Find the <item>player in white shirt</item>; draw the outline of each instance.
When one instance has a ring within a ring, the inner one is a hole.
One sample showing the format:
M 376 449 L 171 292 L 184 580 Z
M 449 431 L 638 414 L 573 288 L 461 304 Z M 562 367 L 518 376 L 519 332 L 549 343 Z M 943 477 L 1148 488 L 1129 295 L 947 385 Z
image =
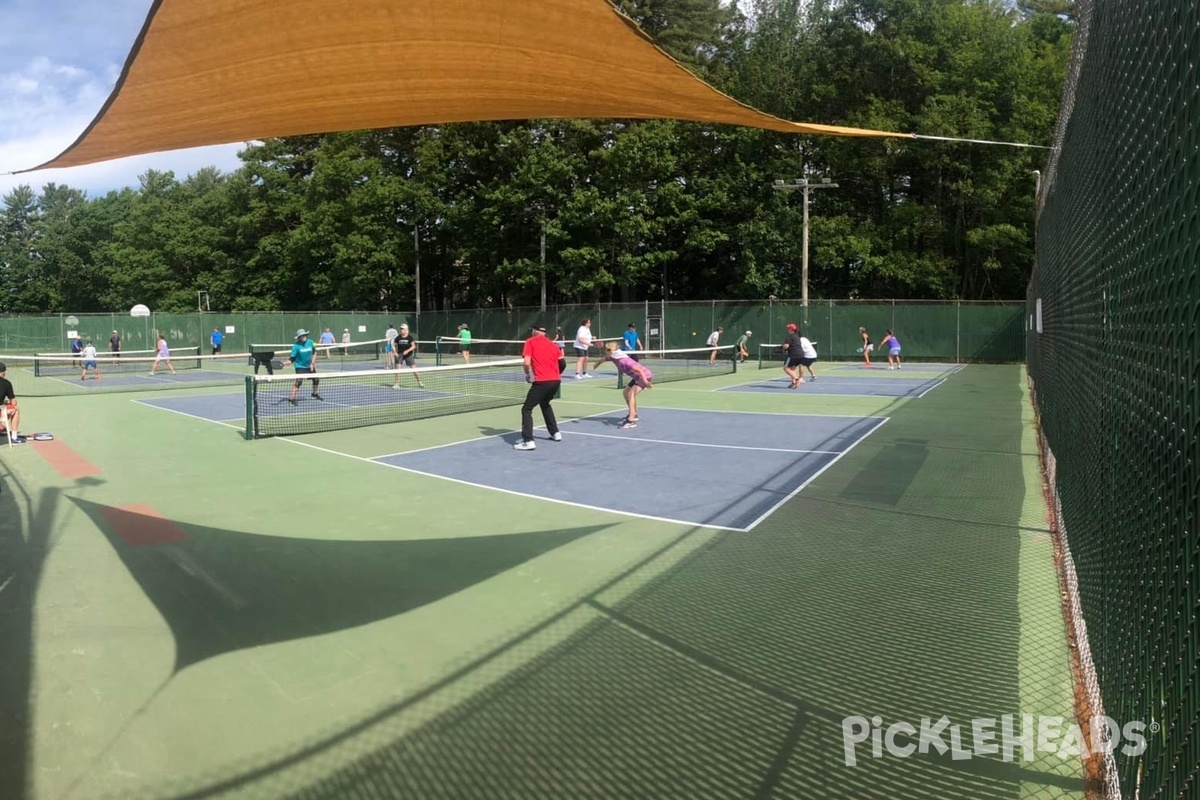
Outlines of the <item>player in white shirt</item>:
M 88 368 L 93 369 L 95 379 L 100 381 L 101 375 L 98 366 L 96 349 L 90 339 L 82 350 L 82 365 L 81 380 L 86 380 Z
M 709 336 L 707 340 L 706 345 L 712 349 L 712 353 L 710 357 L 710 365 L 715 365 L 719 351 L 718 350 L 720 334 L 723 333 L 723 327 L 717 327 Z
M 588 366 L 588 350 L 594 343 L 590 327 L 592 320 L 588 318 L 584 318 L 579 327 L 573 345 L 577 360 L 576 365 L 575 380 L 594 377 L 587 372 Z
M 818 355 L 815 349 L 815 343 L 803 336 L 800 336 L 800 342 L 803 354 L 803 358 L 800 361 L 800 367 L 807 369 L 811 380 L 815 381 L 815 375 L 812 369 L 812 364 L 817 360 Z

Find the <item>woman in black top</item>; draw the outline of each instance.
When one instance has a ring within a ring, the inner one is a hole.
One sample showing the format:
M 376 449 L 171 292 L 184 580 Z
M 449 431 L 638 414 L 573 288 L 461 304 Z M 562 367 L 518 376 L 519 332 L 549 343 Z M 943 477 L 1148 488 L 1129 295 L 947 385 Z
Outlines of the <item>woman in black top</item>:
M 803 381 L 800 374 L 801 360 L 803 356 L 803 350 L 798 332 L 798 326 L 794 323 L 788 323 L 786 327 L 788 332 L 784 342 L 781 346 L 781 350 L 785 355 L 783 370 L 791 380 L 789 388 L 794 389 Z

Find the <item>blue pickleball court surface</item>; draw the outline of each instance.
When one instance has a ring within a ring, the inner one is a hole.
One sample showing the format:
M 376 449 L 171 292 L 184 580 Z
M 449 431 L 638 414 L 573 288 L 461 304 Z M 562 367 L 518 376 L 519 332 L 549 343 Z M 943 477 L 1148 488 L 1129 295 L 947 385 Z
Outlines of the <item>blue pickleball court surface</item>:
M 619 429 L 623 411 L 561 422 L 563 442 L 551 442 L 544 428 L 535 431 L 536 451 L 514 452 L 519 433 L 475 439 L 439 447 L 377 457 L 374 461 L 406 470 L 521 495 L 667 521 L 747 531 L 883 423 L 886 418 L 723 412 L 646 408 L 636 429 Z
M 944 378 L 902 378 L 892 375 L 884 377 L 847 377 L 820 375 L 816 381 L 808 380 L 793 390 L 789 388 L 790 380 L 780 373 L 779 377 L 721 388 L 716 391 L 730 392 L 769 393 L 799 395 L 807 394 L 900 397 L 918 398 L 940 385 Z
M 958 364 L 912 361 L 905 361 L 899 373 L 902 374 L 907 371 L 920 372 L 935 372 L 943 374 L 952 374 L 960 371 L 964 368 L 964 364 Z M 833 370 L 841 372 L 855 372 L 869 376 L 875 373 L 888 373 L 887 358 L 885 354 L 882 358 L 873 355 L 873 367 L 867 368 L 862 363 L 850 364 L 836 364 L 825 367 L 826 370 Z M 818 366 L 816 371 L 820 372 L 822 368 Z

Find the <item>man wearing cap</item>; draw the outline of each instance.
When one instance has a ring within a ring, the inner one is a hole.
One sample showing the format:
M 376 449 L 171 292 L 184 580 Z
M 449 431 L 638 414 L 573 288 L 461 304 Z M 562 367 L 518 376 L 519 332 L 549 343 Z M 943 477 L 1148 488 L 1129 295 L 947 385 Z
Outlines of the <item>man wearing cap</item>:
M 749 357 L 747 346 L 748 339 L 752 336 L 752 331 L 747 330 L 743 335 L 739 336 L 735 343 L 735 344 L 740 362 L 744 363 Z
M 415 367 L 415 362 L 417 346 L 415 338 L 411 334 L 407 323 L 402 323 L 397 336 L 393 341 L 396 363 L 396 375 L 394 381 L 393 389 L 400 389 L 400 376 L 402 368 L 406 366 L 411 369 L 419 388 L 425 388 Z
M 113 358 L 119 358 L 121 347 L 121 338 L 118 332 L 115 329 L 110 337 L 110 353 Z
M 306 375 L 315 374 L 316 370 L 315 361 L 315 346 L 308 338 L 308 331 L 302 328 L 297 331 L 295 336 L 296 342 L 292 347 L 289 359 L 281 366 L 285 367 L 294 363 L 296 375 Z M 288 401 L 293 405 L 297 404 L 297 394 L 304 381 L 304 377 L 298 377 L 292 387 Z M 319 378 L 310 378 L 312 386 L 311 398 L 318 400 L 324 399 L 318 394 Z
M 546 327 L 538 322 L 532 328 L 530 337 L 525 341 L 523 349 L 524 369 L 526 380 L 530 385 L 522 410 L 522 440 L 514 445 L 515 450 L 527 451 L 537 449 L 533 438 L 533 407 L 540 407 L 550 439 L 554 441 L 563 440 L 550 402 L 561 386 L 561 372 L 559 368 L 559 351 L 557 346 L 546 337 Z
M 0 402 L 3 402 L 7 421 L 7 432 L 10 438 L 14 438 L 18 435 L 19 427 L 19 412 L 13 386 L 6 376 L 7 367 L 4 363 L 0 363 Z
M 783 370 L 791 380 L 789 388 L 794 389 L 800 384 L 804 382 L 801 372 L 804 356 L 802 341 L 798 333 L 798 326 L 794 323 L 787 323 L 786 328 L 787 333 L 784 342 L 780 348 L 785 357 Z

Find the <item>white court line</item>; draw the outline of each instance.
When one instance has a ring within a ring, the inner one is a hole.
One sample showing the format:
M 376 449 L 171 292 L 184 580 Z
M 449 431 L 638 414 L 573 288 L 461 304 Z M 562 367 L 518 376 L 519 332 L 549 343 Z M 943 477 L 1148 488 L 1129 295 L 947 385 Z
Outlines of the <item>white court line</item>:
M 494 438 L 521 432 L 520 428 L 506 430 L 500 433 L 483 436 L 437 445 L 381 455 L 372 457 L 374 459 L 386 458 L 405 455 L 412 453 L 427 452 L 433 450 Z M 612 409 L 608 411 L 603 411 L 571 419 L 585 419 L 599 416 L 620 409 Z M 543 425 L 535 426 L 534 430 L 544 430 L 547 426 Z
M 245 427 L 244 423 L 237 425 L 192 414 L 163 406 L 140 400 L 134 399 L 132 402 L 148 407 L 181 415 L 187 417 L 224 426 L 233 428 L 244 432 Z M 199 397 L 204 395 L 195 395 Z
M 934 389 L 939 387 L 942 383 L 946 382 L 944 378 L 943 379 L 939 379 L 931 386 L 923 392 L 915 397 L 917 399 L 923 398 L 927 394 Z
M 3 592 L 12 581 L 15 577 L 15 573 L 9 576 L 0 586 L 0 592 Z
M 697 412 L 709 414 L 745 414 L 779 416 L 793 418 L 805 416 L 814 416 L 836 418 L 859 419 L 888 418 L 867 414 L 857 414 L 853 415 L 839 414 L 830 414 L 806 411 L 801 413 L 742 410 L 724 410 L 687 408 L 664 406 L 645 405 L 644 407 L 639 405 L 639 409 L 643 408 L 658 411 L 674 411 Z M 584 405 L 603 405 L 613 407 L 608 404 L 582 401 L 564 401 Z M 643 402 L 647 399 L 643 394 L 639 403 Z M 860 395 L 853 395 L 860 397 L 869 397 Z M 619 406 L 613 410 L 620 410 Z
M 376 465 L 456 483 L 478 489 L 494 491 L 525 498 L 625 516 L 693 527 L 744 532 L 746 529 L 723 526 L 629 512 L 526 493 L 494 486 L 476 483 L 379 461 L 374 458 L 368 458 L 349 454 L 285 437 L 272 437 L 276 440 L 314 449 L 319 451 Z M 561 443 L 550 442 L 558 447 Z
M 615 439 L 634 443 L 641 442 L 684 446 L 771 452 L 802 454 L 838 454 L 842 451 L 791 449 L 728 445 L 705 443 L 683 442 L 678 441 L 622 436 L 607 434 L 586 433 L 577 431 L 570 435 L 575 436 L 587 436 L 591 437 Z
M 798 487 L 783 498 L 761 515 L 743 530 L 751 530 L 772 514 L 780 507 L 805 488 L 825 471 L 839 461 L 842 457 L 889 420 L 885 417 L 881 419 L 879 423 L 867 431 L 848 447 L 832 459 L 824 466 L 806 480 Z
M 843 451 L 779 451 L 783 452 L 835 454 L 833 458 L 798 487 L 780 500 L 746 527 L 731 527 L 630 512 L 526 493 L 494 486 L 480 484 L 385 462 L 378 459 L 443 448 L 459 444 L 504 436 L 513 431 L 393 454 L 371 457 L 359 456 L 301 441 L 285 436 L 268 437 L 272 440 L 284 442 L 373 465 L 386 467 L 473 487 L 520 497 L 635 518 L 709 529 L 739 532 L 749 532 L 781 506 L 805 488 L 838 460 L 886 422 L 890 418 L 855 415 L 801 415 L 772 412 L 726 411 L 712 411 L 700 409 L 683 409 L 662 408 L 653 410 L 672 411 L 696 411 L 707 413 L 763 414 L 777 416 L 823 416 L 852 419 L 879 419 L 879 423 L 866 432 Z M 200 420 L 238 429 L 245 428 L 179 411 L 135 400 L 134 402 Z M 598 416 L 618 410 L 607 404 L 589 403 L 574 401 L 579 404 L 608 406 L 609 411 L 577 418 L 581 419 Z M 570 435 L 600 436 L 628 441 L 640 441 L 625 437 L 574 432 Z M 767 448 L 742 448 L 737 449 L 767 450 Z M 721 445 L 699 445 L 713 447 L 726 447 Z M 666 442 L 670 444 L 685 444 L 676 442 Z M 550 442 L 556 446 L 562 443 Z

